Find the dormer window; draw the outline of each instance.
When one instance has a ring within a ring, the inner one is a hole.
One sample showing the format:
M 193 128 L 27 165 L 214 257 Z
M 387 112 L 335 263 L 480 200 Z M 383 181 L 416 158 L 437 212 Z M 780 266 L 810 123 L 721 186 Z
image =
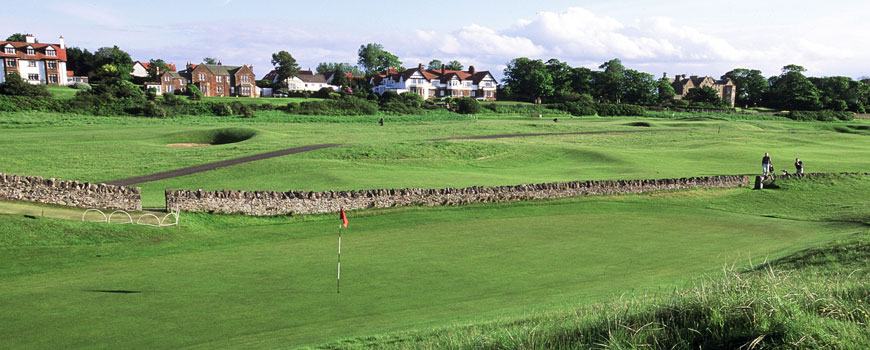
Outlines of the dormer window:
M 56 56 L 56 51 L 52 48 L 48 48 L 46 51 L 46 55 L 49 56 Z
M 35 51 L 33 47 L 27 47 L 26 51 L 27 55 L 35 55 Z
M 15 48 L 13 46 L 9 45 L 8 44 L 5 48 L 5 54 L 15 54 Z

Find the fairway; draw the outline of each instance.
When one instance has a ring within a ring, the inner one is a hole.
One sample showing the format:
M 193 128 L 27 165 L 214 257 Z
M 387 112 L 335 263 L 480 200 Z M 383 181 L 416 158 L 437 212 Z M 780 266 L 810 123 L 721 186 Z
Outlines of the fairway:
M 183 227 L 164 229 L 139 228 L 142 238 L 122 238 L 112 244 L 25 245 L 3 242 L 0 299 L 2 335 L 14 347 L 82 347 L 141 348 L 145 347 L 198 348 L 279 347 L 321 343 L 341 338 L 450 325 L 551 310 L 602 299 L 624 292 L 663 291 L 680 286 L 694 276 L 715 271 L 729 264 L 745 265 L 823 242 L 858 228 L 855 224 L 793 219 L 789 216 L 824 218 L 792 204 L 804 198 L 835 193 L 835 186 L 807 187 L 800 191 L 760 192 L 743 189 L 675 192 L 671 195 L 621 196 L 451 208 L 368 211 L 351 216 L 351 225 L 343 234 L 342 294 L 335 293 L 336 219 L 318 215 L 299 220 L 285 218 L 257 219 L 232 216 L 186 215 Z M 851 189 L 867 189 L 867 180 L 839 181 Z M 100 229 L 95 224 L 63 230 L 69 234 Z M 6 215 L 4 221 L 25 225 L 27 219 Z M 868 208 L 866 200 L 854 202 L 856 212 Z M 53 219 L 36 219 L 51 228 Z M 832 203 L 843 198 L 832 195 Z M 846 195 L 856 201 L 860 195 Z
M 432 188 L 510 185 L 559 181 L 618 179 L 669 178 L 731 174 L 754 174 L 760 172 L 760 159 L 764 152 L 770 152 L 778 169 L 793 170 L 790 163 L 798 156 L 806 163 L 807 172 L 865 171 L 870 145 L 865 120 L 846 123 L 802 123 L 784 120 L 753 120 L 733 121 L 701 118 L 681 120 L 646 118 L 579 118 L 562 120 L 558 123 L 518 116 L 483 116 L 476 120 L 463 116 L 424 121 L 415 116 L 389 117 L 385 127 L 378 127 L 376 117 L 294 117 L 278 112 L 264 111 L 255 118 L 190 117 L 175 119 L 72 117 L 47 114 L 13 114 L 5 119 L 5 128 L 0 128 L 0 145 L 9 151 L 0 156 L 4 173 L 34 175 L 95 182 L 112 181 L 308 145 L 337 144 L 341 146 L 257 161 L 160 181 L 142 183 L 144 207 L 163 207 L 165 189 L 309 190 L 313 191 L 411 187 Z M 166 147 L 169 143 L 204 142 L 203 135 L 230 128 L 240 129 L 255 135 L 240 142 L 189 148 Z M 495 139 L 428 141 L 432 139 L 531 133 L 572 133 L 593 132 L 579 135 L 556 135 Z

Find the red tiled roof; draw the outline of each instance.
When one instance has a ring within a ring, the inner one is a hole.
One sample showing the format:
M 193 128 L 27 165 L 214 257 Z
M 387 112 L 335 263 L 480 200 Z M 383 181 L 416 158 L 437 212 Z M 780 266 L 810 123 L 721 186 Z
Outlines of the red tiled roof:
M 142 62 L 138 61 L 135 63 L 138 63 L 142 65 L 145 70 L 149 70 L 150 68 L 150 62 Z M 165 65 L 172 71 L 176 71 L 176 67 L 173 62 Z
M 67 76 L 70 77 L 74 76 L 74 71 L 70 70 L 67 71 Z
M 36 43 L 5 41 L 0 41 L 0 57 L 16 57 L 20 59 L 52 60 L 66 61 L 66 50 L 60 48 L 60 46 L 56 44 Z M 7 44 L 11 44 L 16 50 L 16 54 L 5 54 L 5 48 Z M 45 51 L 50 47 L 56 51 L 56 56 L 46 56 Z M 35 51 L 35 55 L 27 55 L 26 47 L 33 47 Z

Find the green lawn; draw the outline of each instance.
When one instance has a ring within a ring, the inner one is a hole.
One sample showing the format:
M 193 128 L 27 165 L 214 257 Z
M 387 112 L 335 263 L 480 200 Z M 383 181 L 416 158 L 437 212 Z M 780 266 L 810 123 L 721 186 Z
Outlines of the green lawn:
M 46 85 L 46 88 L 53 97 L 61 99 L 68 99 L 74 97 L 79 90 L 74 89 L 68 86 L 64 86 Z
M 698 275 L 720 270 L 723 265 L 755 263 L 819 244 L 864 228 L 870 203 L 865 195 L 870 188 L 868 177 L 836 177 L 792 184 L 782 183 L 780 190 L 754 191 L 747 189 L 702 190 L 446 208 L 414 208 L 353 212 L 342 240 L 342 293 L 335 293 L 336 219 L 332 215 L 291 218 L 255 218 L 183 214 L 181 227 L 161 228 L 82 223 L 57 219 L 3 215 L 0 226 L 0 310 L 0 338 L 11 348 L 103 347 L 108 348 L 211 348 L 292 347 L 392 332 L 427 329 L 551 311 L 605 299 L 627 292 L 635 294 L 673 290 Z M 141 293 L 105 293 L 98 290 L 136 291 Z

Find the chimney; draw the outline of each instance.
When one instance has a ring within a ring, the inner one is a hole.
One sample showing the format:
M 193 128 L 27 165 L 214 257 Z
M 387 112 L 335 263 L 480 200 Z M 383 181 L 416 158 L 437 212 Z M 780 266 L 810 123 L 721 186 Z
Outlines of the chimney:
M 442 64 L 441 67 L 441 75 L 443 76 L 445 73 L 445 65 Z
M 36 41 L 34 36 L 32 35 L 34 34 L 26 34 L 26 43 L 35 43 Z
M 218 60 L 217 65 L 222 65 L 222 61 L 220 60 Z
M 59 43 L 60 49 L 64 49 L 66 48 L 65 46 L 64 37 L 61 35 L 59 38 Z
M 475 69 L 473 65 L 471 66 L 469 66 L 469 73 L 472 75 L 476 74 L 475 73 Z
M 663 78 L 667 78 L 667 74 L 665 71 L 663 74 Z
M 423 70 L 423 66 L 422 63 L 419 63 L 418 66 L 418 70 L 422 71 Z

